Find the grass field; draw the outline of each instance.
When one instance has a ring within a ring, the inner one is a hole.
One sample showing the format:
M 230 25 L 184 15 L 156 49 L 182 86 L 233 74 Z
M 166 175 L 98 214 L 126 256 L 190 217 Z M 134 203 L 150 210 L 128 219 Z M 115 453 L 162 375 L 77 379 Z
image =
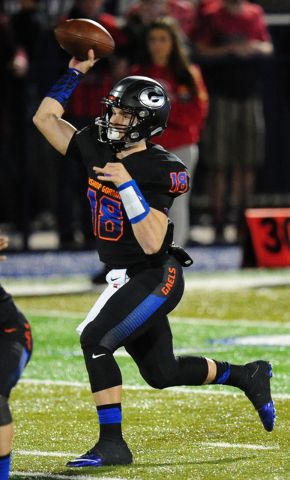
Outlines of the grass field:
M 116 358 L 122 370 L 124 387 L 123 402 L 124 436 L 134 453 L 134 463 L 127 467 L 105 467 L 98 469 L 67 469 L 65 463 L 93 446 L 98 436 L 98 424 L 96 411 L 91 396 L 77 333 L 75 329 L 95 301 L 97 294 L 17 298 L 17 303 L 31 322 L 35 345 L 33 357 L 11 397 L 11 405 L 16 425 L 11 479 L 51 479 L 56 478 L 77 480 L 95 478 L 153 480 L 169 479 L 182 480 L 283 480 L 290 479 L 289 434 L 290 421 L 289 346 L 244 345 L 226 344 L 220 339 L 247 336 L 270 339 L 272 335 L 290 336 L 290 287 L 233 291 L 204 290 L 186 291 L 181 303 L 170 316 L 176 353 L 183 352 L 202 355 L 235 363 L 244 363 L 260 358 L 269 359 L 273 365 L 272 389 L 277 413 L 275 430 L 270 434 L 264 430 L 252 405 L 240 391 L 232 388 L 215 386 L 169 389 L 165 391 L 156 391 L 146 386 L 132 360 L 121 350 L 117 352 Z

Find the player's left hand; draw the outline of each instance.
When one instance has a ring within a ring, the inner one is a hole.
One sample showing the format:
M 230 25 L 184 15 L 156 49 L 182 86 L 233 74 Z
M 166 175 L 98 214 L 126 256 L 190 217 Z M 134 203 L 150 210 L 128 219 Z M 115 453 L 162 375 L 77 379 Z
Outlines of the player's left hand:
M 0 250 L 2 250 L 8 247 L 9 239 L 8 237 L 0 237 Z M 4 256 L 0 256 L 0 261 L 6 260 L 6 257 Z
M 104 181 L 112 182 L 118 187 L 127 182 L 133 179 L 132 178 L 127 171 L 122 163 L 114 163 L 108 162 L 104 168 L 93 167 L 93 169 L 97 175 L 97 179 Z

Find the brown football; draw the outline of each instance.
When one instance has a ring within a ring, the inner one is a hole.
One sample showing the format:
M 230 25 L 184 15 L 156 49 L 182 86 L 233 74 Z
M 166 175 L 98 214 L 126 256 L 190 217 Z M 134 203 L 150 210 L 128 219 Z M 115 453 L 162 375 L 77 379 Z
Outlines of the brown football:
M 54 31 L 56 39 L 60 46 L 68 53 L 80 61 L 88 59 L 88 50 L 93 49 L 95 54 L 95 58 L 102 58 L 108 56 L 114 51 L 115 45 L 113 38 L 107 30 L 100 24 L 92 20 L 78 18 L 80 19 L 71 19 L 61 23 Z

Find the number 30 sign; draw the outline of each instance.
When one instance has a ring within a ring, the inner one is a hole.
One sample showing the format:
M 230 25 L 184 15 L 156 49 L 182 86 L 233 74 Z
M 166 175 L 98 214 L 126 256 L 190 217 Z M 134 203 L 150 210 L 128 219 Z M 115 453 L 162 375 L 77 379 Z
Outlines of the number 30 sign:
M 254 249 L 259 267 L 286 267 L 290 266 L 290 208 L 269 208 L 265 209 L 249 209 L 245 211 L 245 216 L 250 232 Z

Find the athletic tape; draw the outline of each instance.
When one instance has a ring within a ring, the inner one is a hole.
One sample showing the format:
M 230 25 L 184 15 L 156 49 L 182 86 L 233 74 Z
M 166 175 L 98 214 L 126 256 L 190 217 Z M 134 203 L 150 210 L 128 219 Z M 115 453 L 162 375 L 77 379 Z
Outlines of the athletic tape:
M 126 212 L 129 220 L 133 224 L 137 223 L 147 216 L 150 211 L 149 205 L 146 201 L 138 187 L 134 179 L 118 187 L 118 190 Z

